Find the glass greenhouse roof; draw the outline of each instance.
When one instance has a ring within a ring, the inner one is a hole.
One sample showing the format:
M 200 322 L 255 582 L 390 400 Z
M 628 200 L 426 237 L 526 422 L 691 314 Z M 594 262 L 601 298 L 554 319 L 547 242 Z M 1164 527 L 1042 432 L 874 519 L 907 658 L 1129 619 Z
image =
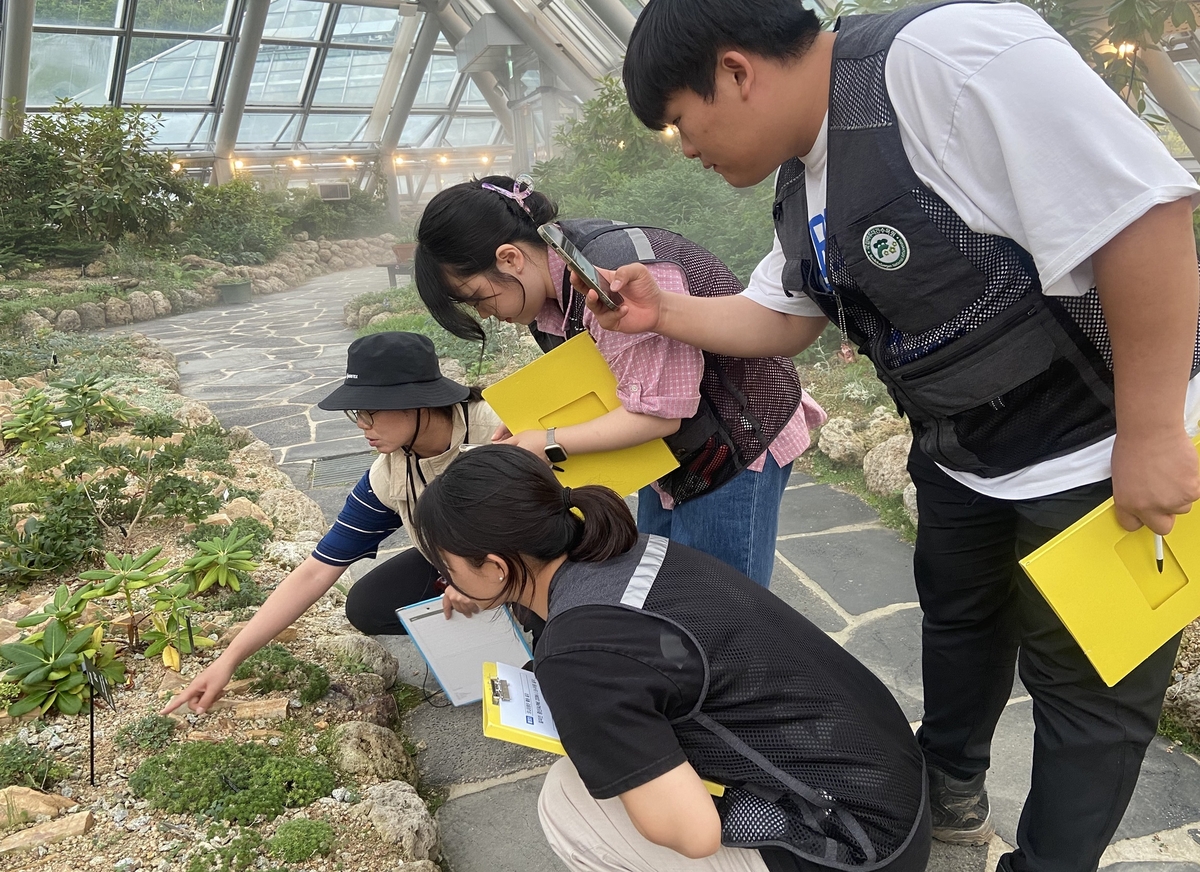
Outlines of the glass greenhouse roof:
M 44 111 L 63 98 L 89 105 L 139 105 L 162 117 L 156 142 L 183 155 L 212 155 L 218 117 L 226 102 L 237 32 L 248 0 L 38 0 L 35 10 L 27 102 L 30 112 Z M 271 0 L 245 99 L 246 106 L 236 139 L 237 150 L 299 154 L 319 150 L 375 151 L 415 47 L 415 36 L 429 9 L 420 0 L 363 0 L 359 3 L 324 0 Z M 455 52 L 442 33 L 421 76 L 413 106 L 400 132 L 400 149 L 464 149 L 511 144 L 511 137 L 495 115 L 476 79 L 459 72 Z M 580 71 L 592 78 L 618 71 L 624 48 L 584 0 L 516 0 L 522 10 Z M 449 0 L 448 9 L 468 27 L 495 10 L 484 0 Z M 539 107 L 534 108 L 535 140 L 545 147 Z M 527 92 L 539 79 L 536 65 L 522 77 Z M 640 0 L 622 0 L 634 14 L 642 7 Z M 562 95 L 577 103 L 581 95 Z

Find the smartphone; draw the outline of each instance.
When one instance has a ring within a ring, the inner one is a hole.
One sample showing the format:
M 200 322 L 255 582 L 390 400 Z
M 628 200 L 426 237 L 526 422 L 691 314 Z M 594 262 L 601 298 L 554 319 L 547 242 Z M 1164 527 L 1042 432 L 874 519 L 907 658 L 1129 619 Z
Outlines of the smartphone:
M 623 302 L 623 298 L 619 293 L 609 290 L 608 283 L 565 235 L 556 224 L 548 223 L 538 227 L 539 236 L 564 259 L 570 268 L 580 275 L 586 285 L 597 293 L 599 299 L 611 310 L 617 309 Z

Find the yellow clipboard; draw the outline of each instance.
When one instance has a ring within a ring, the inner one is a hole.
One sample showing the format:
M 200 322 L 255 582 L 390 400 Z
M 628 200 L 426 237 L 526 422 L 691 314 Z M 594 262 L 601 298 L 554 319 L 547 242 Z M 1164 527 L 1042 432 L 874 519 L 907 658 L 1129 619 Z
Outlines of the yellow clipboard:
M 501 690 L 498 686 L 498 672 L 496 663 L 487 662 L 483 664 L 483 731 L 485 736 L 567 757 L 563 744 L 557 739 L 553 739 L 539 733 L 520 729 L 503 724 L 501 720 L 500 703 Z M 716 797 L 724 796 L 725 791 L 724 786 L 703 779 L 703 783 L 710 794 Z
M 569 426 L 589 421 L 620 407 L 615 377 L 590 336 L 584 333 L 569 340 L 542 357 L 483 391 L 483 396 L 511 432 Z M 571 456 L 560 467 L 557 477 L 564 486 L 575 487 L 592 484 L 606 486 L 626 497 L 678 467 L 675 457 L 661 438 L 631 448 Z
M 1171 533 L 1164 537 L 1164 571 L 1158 574 L 1155 558 L 1154 534 L 1146 527 L 1130 533 L 1118 524 L 1112 498 L 1019 562 L 1077 642 L 1107 685 L 1112 687 L 1200 614 L 1200 510 L 1177 516 Z

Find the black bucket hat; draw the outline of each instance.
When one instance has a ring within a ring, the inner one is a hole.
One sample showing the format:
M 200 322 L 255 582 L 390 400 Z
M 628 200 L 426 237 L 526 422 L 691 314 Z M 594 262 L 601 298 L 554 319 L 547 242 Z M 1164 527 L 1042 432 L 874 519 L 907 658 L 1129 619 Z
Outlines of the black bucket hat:
M 448 406 L 467 400 L 470 389 L 441 375 L 437 356 L 432 341 L 424 335 L 406 332 L 381 332 L 357 339 L 348 348 L 347 372 L 343 385 L 317 404 L 323 410 L 368 409 L 375 410 L 416 409 Z

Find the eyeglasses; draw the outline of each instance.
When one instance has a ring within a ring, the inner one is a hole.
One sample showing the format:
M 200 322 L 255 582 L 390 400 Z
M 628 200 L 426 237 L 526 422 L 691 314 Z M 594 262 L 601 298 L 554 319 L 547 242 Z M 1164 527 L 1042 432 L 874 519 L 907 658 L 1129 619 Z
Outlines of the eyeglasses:
M 356 424 L 361 420 L 369 427 L 373 427 L 373 417 L 380 410 L 361 410 L 349 409 L 343 411 L 347 418 Z

